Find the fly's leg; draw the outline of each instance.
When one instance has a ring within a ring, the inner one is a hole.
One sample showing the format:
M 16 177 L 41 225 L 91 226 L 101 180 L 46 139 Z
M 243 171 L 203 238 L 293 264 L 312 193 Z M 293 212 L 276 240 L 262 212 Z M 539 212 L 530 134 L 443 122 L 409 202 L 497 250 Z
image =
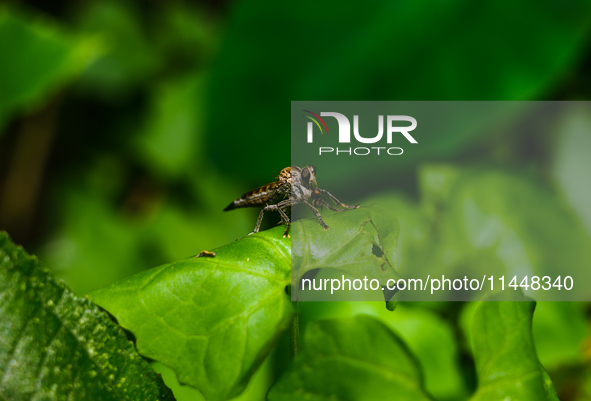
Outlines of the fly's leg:
M 287 215 L 284 210 L 286 208 L 291 207 L 291 201 L 289 200 L 285 200 L 281 202 L 280 202 L 275 206 L 279 207 L 277 209 L 281 216 L 283 222 L 286 226 L 286 228 L 283 235 L 283 238 L 288 237 L 289 237 L 289 232 L 291 223 L 290 219 Z
M 292 207 L 293 205 L 298 204 L 303 200 L 299 199 L 291 197 L 291 198 L 278 203 L 280 213 L 282 214 L 282 218 L 286 226 L 286 228 L 284 232 L 283 238 L 290 237 L 289 231 L 290 231 L 291 224 L 291 220 L 290 219 L 286 214 L 284 209 L 288 209 Z
M 289 200 L 285 200 L 280 202 L 276 204 L 268 205 L 262 209 L 260 213 L 253 233 L 259 232 L 260 227 L 265 211 L 277 211 L 280 213 L 282 220 L 288 227 L 286 233 L 289 231 L 290 224 L 290 220 L 283 209 L 284 208 L 291 204 Z
M 289 238 L 290 236 L 289 232 L 290 230 L 290 224 L 292 223 L 288 222 L 286 224 L 286 228 L 283 235 L 283 238 Z
M 289 208 L 291 205 L 291 200 L 287 199 L 289 200 L 284 200 L 276 204 L 278 212 L 280 213 L 283 222 L 285 223 L 289 223 L 290 219 L 287 215 L 284 210 L 285 209 Z
M 302 201 L 308 206 L 308 207 L 312 209 L 319 221 L 322 226 L 323 226 L 324 230 L 325 231 L 331 228 L 326 224 L 319 211 L 311 204 L 305 200 Z
M 321 206 L 325 206 L 330 210 L 339 212 L 349 210 L 347 209 L 342 209 L 336 208 L 332 206 L 327 202 L 323 199 L 320 199 L 319 204 L 320 202 Z
M 312 202 L 313 206 L 322 210 L 322 207 L 325 206 L 329 209 L 333 211 L 342 212 L 340 211 L 345 211 L 348 209 L 342 209 L 336 208 L 332 206 L 326 201 L 322 198 L 322 193 L 320 189 L 316 188 L 313 192 L 312 197 Z
M 323 189 L 317 188 L 313 190 L 315 191 L 313 192 L 323 193 L 328 195 L 332 201 L 344 208 L 347 209 L 355 209 L 359 208 L 359 205 L 351 206 L 345 204 L 341 202 L 334 196 L 329 192 Z M 324 202 L 329 208 L 328 203 Z M 336 210 L 336 209 L 330 209 L 332 210 Z M 341 210 L 337 210 L 338 211 L 343 211 Z
M 263 217 L 265 211 L 268 210 L 269 206 L 263 208 L 260 213 L 254 230 L 253 233 L 258 233 L 260 228 L 260 227 Z

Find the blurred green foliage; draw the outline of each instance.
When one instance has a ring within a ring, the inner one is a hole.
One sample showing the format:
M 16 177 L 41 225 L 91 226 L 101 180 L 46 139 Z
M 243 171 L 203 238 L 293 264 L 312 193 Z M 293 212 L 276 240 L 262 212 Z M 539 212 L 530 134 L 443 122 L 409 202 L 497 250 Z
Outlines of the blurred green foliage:
M 289 149 L 289 116 L 285 103 L 294 100 L 533 100 L 545 98 L 580 58 L 591 26 L 591 3 L 586 0 L 571 2 L 566 6 L 555 3 L 497 1 L 476 4 L 465 1 L 419 3 L 408 1 L 381 1 L 360 5 L 354 2 L 308 1 L 298 2 L 297 7 L 283 7 L 270 0 L 236 3 L 230 18 L 226 36 L 213 69 L 209 102 L 211 113 L 209 145 L 214 149 L 226 149 L 211 156 L 218 167 L 230 173 L 261 151 L 260 142 L 269 142 L 281 149 Z M 456 156 L 471 138 L 467 135 L 443 139 L 431 157 Z M 248 173 L 264 178 L 269 168 L 286 162 L 280 152 L 265 153 L 266 161 L 253 166 Z M 236 146 L 226 146 L 225 135 L 238 129 L 243 134 L 232 139 Z M 412 171 L 418 161 L 413 159 L 410 166 L 395 174 Z M 398 162 L 408 164 L 408 157 Z
M 188 2 L 88 1 L 16 2 L 0 6 L 0 227 L 33 251 L 80 295 L 139 271 L 223 245 L 252 231 L 257 211 L 220 212 L 238 194 L 272 180 L 281 168 L 289 165 L 289 100 L 579 100 L 591 97 L 589 36 L 591 25 L 590 1 L 553 3 L 525 2 L 472 3 L 465 1 L 426 5 L 403 0 L 364 4 L 336 2 L 286 4 L 266 1 L 192 3 Z M 402 270 L 432 264 L 435 258 L 458 264 L 485 259 L 501 267 L 514 266 L 520 258 L 499 259 L 498 247 L 517 238 L 523 246 L 518 255 L 536 255 L 534 269 L 544 270 L 544 264 L 564 262 L 556 256 L 568 251 L 567 263 L 588 270 L 590 222 L 589 133 L 580 128 L 590 116 L 574 111 L 548 134 L 516 132 L 443 138 L 430 152 L 429 166 L 417 158 L 403 162 L 393 175 L 398 181 L 394 190 L 367 198 L 388 204 L 401 223 L 396 265 Z M 468 399 L 478 386 L 469 328 L 478 305 L 454 303 L 415 303 L 381 317 L 417 359 L 425 377 L 424 388 L 438 400 Z M 532 322 L 537 356 L 552 378 L 560 400 L 591 400 L 591 360 L 588 304 L 538 303 Z M 301 306 L 303 327 L 319 318 L 349 317 L 364 312 L 378 317 L 387 312 L 382 304 L 312 304 Z M 241 399 L 262 399 L 274 378 L 286 369 L 285 351 L 271 354 Z M 180 401 L 199 397 L 190 389 L 180 389 L 165 366 L 158 367 Z M 452 205 L 471 201 L 476 218 L 461 220 L 463 212 Z M 511 200 L 528 200 L 511 209 Z M 446 240 L 435 247 L 433 235 Z M 349 181 L 341 185 L 359 185 L 361 181 Z M 485 239 L 471 233 L 485 232 Z M 458 218 L 466 224 L 451 224 Z
M 39 105 L 43 97 L 80 72 L 102 53 L 99 43 L 91 38 L 75 38 L 65 32 L 54 22 L 45 20 L 39 15 L 11 11 L 3 7 L 0 10 L 0 41 L 3 45 L 0 49 L 0 95 L 0 130 L 6 125 L 7 121 L 15 111 L 25 108 L 30 109 Z

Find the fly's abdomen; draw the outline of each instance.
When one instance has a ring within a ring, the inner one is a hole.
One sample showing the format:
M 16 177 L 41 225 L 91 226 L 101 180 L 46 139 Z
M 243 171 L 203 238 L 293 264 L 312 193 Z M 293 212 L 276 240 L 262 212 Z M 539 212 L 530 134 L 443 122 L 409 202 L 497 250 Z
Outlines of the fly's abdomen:
M 250 207 L 264 206 L 268 204 L 274 203 L 287 196 L 279 191 L 278 191 L 280 184 L 276 182 L 274 182 L 245 193 L 240 198 L 235 200 L 226 207 L 224 211 L 232 210 L 237 208 Z

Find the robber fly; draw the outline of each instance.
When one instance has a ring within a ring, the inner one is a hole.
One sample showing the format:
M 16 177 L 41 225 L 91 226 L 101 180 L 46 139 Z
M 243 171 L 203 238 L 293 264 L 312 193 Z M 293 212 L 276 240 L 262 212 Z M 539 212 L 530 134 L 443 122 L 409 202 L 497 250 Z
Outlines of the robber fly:
M 245 207 L 263 207 L 259 215 L 254 231 L 255 233 L 259 231 L 263 216 L 266 211 L 278 211 L 282 221 L 286 226 L 284 237 L 288 236 L 291 222 L 290 217 L 291 206 L 301 203 L 306 204 L 314 213 L 325 231 L 330 228 L 325 222 L 318 209 L 324 206 L 334 211 L 344 211 L 350 209 L 357 209 L 359 205 L 349 206 L 341 202 L 326 190 L 317 187 L 316 178 L 316 169 L 313 165 L 302 168 L 295 166 L 283 168 L 277 177 L 277 181 L 268 184 L 248 192 L 228 205 L 224 211 Z M 343 208 L 332 207 L 322 196 L 326 195 L 329 199 Z

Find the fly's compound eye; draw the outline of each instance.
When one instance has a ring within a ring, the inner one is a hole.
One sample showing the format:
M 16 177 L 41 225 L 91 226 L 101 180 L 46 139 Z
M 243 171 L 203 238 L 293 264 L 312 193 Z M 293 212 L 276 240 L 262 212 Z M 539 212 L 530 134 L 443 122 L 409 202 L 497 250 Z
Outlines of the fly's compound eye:
M 308 186 L 309 183 L 311 178 L 311 174 L 308 167 L 307 167 L 303 169 L 301 175 L 302 183 L 306 186 Z
M 308 187 L 312 184 L 316 184 L 315 173 L 315 168 L 312 166 L 306 166 L 303 170 L 302 168 L 301 176 L 302 184 L 307 187 Z

